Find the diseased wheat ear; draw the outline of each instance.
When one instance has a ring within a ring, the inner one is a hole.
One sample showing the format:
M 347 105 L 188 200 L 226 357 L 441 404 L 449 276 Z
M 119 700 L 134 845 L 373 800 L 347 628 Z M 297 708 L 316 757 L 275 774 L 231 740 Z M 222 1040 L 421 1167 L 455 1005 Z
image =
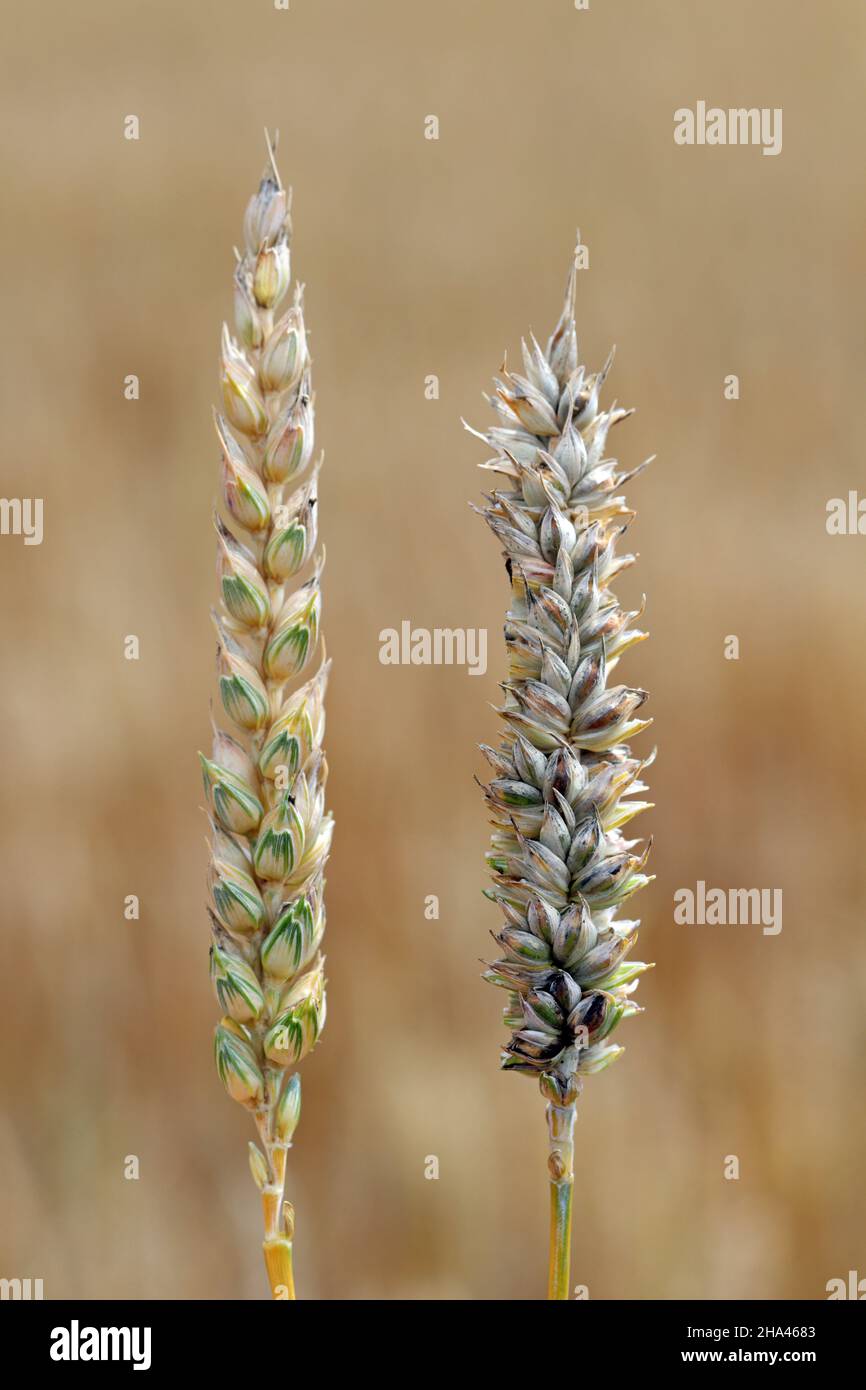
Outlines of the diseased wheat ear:
M 579 365 L 574 312 L 575 266 L 569 274 L 563 311 L 544 351 L 532 335 L 523 345 L 524 376 L 503 369 L 490 402 L 499 423 L 480 436 L 496 453 L 482 466 L 504 480 L 479 510 L 503 546 L 513 599 L 504 627 L 509 667 L 501 709 L 504 737 L 497 748 L 481 746 L 495 776 L 484 789 L 493 831 L 488 862 L 494 884 L 486 894 L 500 905 L 506 920 L 497 938 L 503 953 L 484 977 L 509 992 L 504 1021 L 512 1031 L 501 1065 L 537 1077 L 548 1104 L 551 1229 L 550 1298 L 568 1298 L 574 1124 L 582 1077 L 602 1070 L 624 1051 L 610 1039 L 620 1020 L 640 1010 L 631 997 L 646 964 L 626 960 L 636 940 L 638 921 L 617 920 L 618 908 L 650 879 L 643 871 L 649 846 L 623 836 L 625 824 L 651 804 L 641 800 L 643 762 L 631 756 L 627 741 L 650 723 L 637 716 L 647 692 L 608 682 L 624 651 L 647 636 L 633 625 L 641 613 L 623 611 L 611 589 L 612 580 L 635 560 L 615 550 L 634 515 L 617 490 L 651 461 L 626 474 L 605 453 L 609 428 L 633 412 L 613 406 L 602 412 L 598 401 L 614 355 L 596 375 Z
M 324 930 L 323 873 L 332 837 L 332 817 L 325 811 L 324 698 L 328 669 L 322 653 L 316 674 L 299 684 L 319 651 L 321 560 L 316 557 L 318 463 L 310 470 L 315 420 L 300 285 L 289 309 L 276 317 L 290 285 L 290 196 L 282 187 L 269 140 L 267 167 L 245 215 L 243 254 L 236 252 L 233 335 L 223 326 L 220 380 L 224 414 L 215 414 L 222 455 L 222 499 L 226 515 L 215 515 L 220 603 L 215 615 L 220 696 L 235 736 L 215 728 L 211 759 L 200 756 L 212 829 L 210 866 L 211 978 L 223 1016 L 215 1031 L 215 1065 L 229 1095 L 252 1112 L 261 1145 L 250 1143 L 250 1168 L 263 1197 L 265 1262 L 274 1298 L 294 1298 L 292 1259 L 293 1209 L 284 1197 L 287 1153 L 300 1115 L 300 1076 L 289 1071 L 314 1047 L 325 1021 L 325 985 L 320 947 Z

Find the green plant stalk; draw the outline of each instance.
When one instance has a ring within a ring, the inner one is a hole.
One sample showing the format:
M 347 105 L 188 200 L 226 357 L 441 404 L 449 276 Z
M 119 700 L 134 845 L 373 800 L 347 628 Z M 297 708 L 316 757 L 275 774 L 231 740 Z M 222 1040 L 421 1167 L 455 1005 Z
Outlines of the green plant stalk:
M 550 1104 L 547 1109 L 550 1150 L 548 1160 L 548 1168 L 550 1183 L 550 1236 L 548 1300 L 567 1300 L 570 1293 L 570 1259 L 574 1178 L 574 1150 L 573 1135 L 576 1118 L 576 1105 L 563 1108 Z

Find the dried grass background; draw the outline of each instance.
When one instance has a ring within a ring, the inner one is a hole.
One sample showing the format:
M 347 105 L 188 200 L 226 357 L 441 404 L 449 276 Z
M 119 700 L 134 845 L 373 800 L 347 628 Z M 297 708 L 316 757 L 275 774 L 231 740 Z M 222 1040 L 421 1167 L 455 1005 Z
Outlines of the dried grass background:
M 822 1297 L 827 1279 L 865 1266 L 863 1082 L 866 1037 L 864 917 L 864 537 L 828 538 L 825 502 L 866 484 L 860 403 L 864 375 L 861 132 L 866 14 L 853 0 L 798 7 L 775 0 L 710 4 L 529 0 L 292 0 L 288 15 L 260 0 L 91 4 L 20 9 L 3 45 L 0 135 L 4 165 L 2 495 L 45 498 L 44 545 L 1 538 L 3 677 L 0 1276 L 44 1277 L 46 1297 L 264 1297 L 256 1194 L 246 1170 L 247 1117 L 225 1099 L 213 1070 L 203 890 L 206 855 L 196 748 L 206 745 L 214 654 L 207 611 L 216 594 L 209 508 L 218 480 L 211 421 L 220 319 L 230 311 L 231 248 L 263 154 L 262 125 L 281 127 L 280 167 L 295 189 L 295 270 L 305 282 L 317 391 L 328 649 L 334 660 L 327 739 L 337 831 L 328 880 L 329 1022 L 321 1045 L 303 1067 L 304 1113 L 290 1162 L 300 1297 L 514 1299 L 544 1292 L 546 1205 L 544 1108 L 532 1084 L 497 1072 L 501 998 L 477 978 L 497 911 L 481 898 L 486 833 L 474 743 L 493 734 L 506 584 L 493 541 L 466 504 L 483 484 L 460 415 L 485 423 L 481 389 L 525 329 L 550 330 L 577 224 L 591 253 L 577 293 L 582 346 L 592 366 L 617 342 L 612 391 L 639 414 L 616 432 L 617 452 L 631 464 L 656 449 L 660 460 L 632 487 L 640 561 L 623 592 L 647 596 L 651 641 L 628 656 L 624 678 L 650 689 L 659 757 L 652 774 L 655 883 L 640 898 L 641 954 L 655 960 L 619 1066 L 587 1084 L 578 1119 L 575 1278 L 595 1297 Z M 696 103 L 784 107 L 783 153 L 674 146 L 672 112 Z M 406 618 L 417 625 L 489 628 L 489 673 L 379 665 L 378 632 Z M 696 884 L 784 889 L 784 931 L 673 926 L 672 893 Z M 141 922 L 124 922 L 123 897 L 141 895 Z M 741 401 L 722 400 L 726 373 L 741 375 Z M 140 374 L 141 401 L 123 400 L 125 374 Z M 121 138 L 126 114 L 141 117 L 141 141 Z M 123 660 L 125 634 L 140 636 L 141 661 Z M 725 635 L 740 636 L 740 662 L 722 659 Z M 741 1181 L 723 1180 L 726 1154 L 740 1156 Z M 424 401 L 426 374 L 441 377 L 441 400 Z M 424 921 L 426 894 L 440 895 L 440 921 Z M 140 1181 L 123 1179 L 126 1154 L 139 1155 Z M 429 113 L 441 118 L 440 141 L 422 139 Z M 425 1181 L 424 1157 L 436 1154 L 441 1178 Z

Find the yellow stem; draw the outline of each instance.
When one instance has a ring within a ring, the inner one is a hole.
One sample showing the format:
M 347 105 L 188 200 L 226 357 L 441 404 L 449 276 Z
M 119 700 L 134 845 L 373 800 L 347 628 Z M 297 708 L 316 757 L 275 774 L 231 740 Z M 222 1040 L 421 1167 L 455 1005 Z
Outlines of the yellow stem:
M 292 1242 L 284 1237 L 277 1237 L 263 1241 L 263 1252 L 273 1300 L 292 1301 L 296 1299 L 293 1275 Z
M 272 1141 L 269 1109 L 257 1111 L 255 1116 L 260 1138 L 264 1146 L 270 1169 L 270 1176 L 261 1193 L 264 1229 L 263 1253 L 273 1300 L 292 1301 L 296 1299 L 293 1272 L 293 1215 L 291 1207 L 284 1199 L 287 1155 L 286 1144 Z

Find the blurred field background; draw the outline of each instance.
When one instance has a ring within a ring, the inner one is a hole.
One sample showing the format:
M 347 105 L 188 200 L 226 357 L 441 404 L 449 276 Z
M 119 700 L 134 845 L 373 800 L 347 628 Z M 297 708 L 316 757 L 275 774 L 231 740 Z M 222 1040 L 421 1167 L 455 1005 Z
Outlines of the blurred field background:
M 321 490 L 327 645 L 334 662 L 327 739 L 337 831 L 328 878 L 329 1025 L 303 1070 L 304 1112 L 290 1161 L 299 1295 L 306 1298 L 521 1299 L 545 1292 L 547 1207 L 543 1104 L 532 1083 L 497 1071 L 502 996 L 478 980 L 498 913 L 481 896 L 486 831 L 475 743 L 493 737 L 506 585 L 494 541 L 466 504 L 481 491 L 483 451 L 458 422 L 487 423 L 481 390 L 527 329 L 546 335 L 556 317 L 576 225 L 591 253 L 577 290 L 582 351 L 593 368 L 618 343 L 611 393 L 639 412 L 611 438 L 624 462 L 660 456 L 631 489 L 640 562 L 621 588 L 632 601 L 646 591 L 651 640 L 628 657 L 625 678 L 650 689 L 659 757 L 652 774 L 655 883 L 641 896 L 644 1015 L 623 1026 L 626 1058 L 587 1086 L 580 1106 L 574 1278 L 596 1298 L 816 1297 L 851 1268 L 865 1275 L 863 1074 L 866 1055 L 864 785 L 864 537 L 827 537 L 826 500 L 865 487 L 862 146 L 866 11 L 852 0 L 797 7 L 774 0 L 712 4 L 490 0 L 308 0 L 132 4 L 19 8 L 2 53 L 3 496 L 45 498 L 43 546 L 2 537 L 2 874 L 0 1276 L 43 1277 L 47 1297 L 263 1298 L 258 1201 L 247 1171 L 248 1118 L 223 1095 L 212 1066 L 199 748 L 206 746 L 214 657 L 208 611 L 216 590 L 210 513 L 218 462 L 210 424 L 220 322 L 229 312 L 233 245 L 263 161 L 263 125 L 281 128 L 280 165 L 295 194 L 294 270 L 305 281 L 324 469 Z M 489 628 L 489 672 L 380 666 L 378 633 L 407 617 L 415 626 Z M 697 103 L 784 108 L 783 149 L 675 147 L 672 111 Z M 701 879 L 711 886 L 783 888 L 785 928 L 674 926 L 672 893 Z M 141 400 L 123 400 L 125 374 L 140 375 Z M 740 375 L 741 400 L 723 400 L 725 374 Z M 141 921 L 124 921 L 123 899 L 140 895 Z M 126 114 L 141 119 L 139 143 L 122 139 Z M 740 637 L 740 661 L 722 658 L 726 635 Z M 141 641 L 140 662 L 122 657 L 128 633 Z M 438 143 L 422 138 L 427 114 L 441 121 Z M 424 400 L 427 374 L 440 376 L 441 399 Z M 439 922 L 424 919 L 427 894 L 440 896 Z M 123 1179 L 128 1154 L 140 1158 L 140 1181 Z M 426 1156 L 439 1157 L 440 1180 L 424 1180 Z M 722 1175 L 729 1154 L 740 1158 L 740 1181 Z

